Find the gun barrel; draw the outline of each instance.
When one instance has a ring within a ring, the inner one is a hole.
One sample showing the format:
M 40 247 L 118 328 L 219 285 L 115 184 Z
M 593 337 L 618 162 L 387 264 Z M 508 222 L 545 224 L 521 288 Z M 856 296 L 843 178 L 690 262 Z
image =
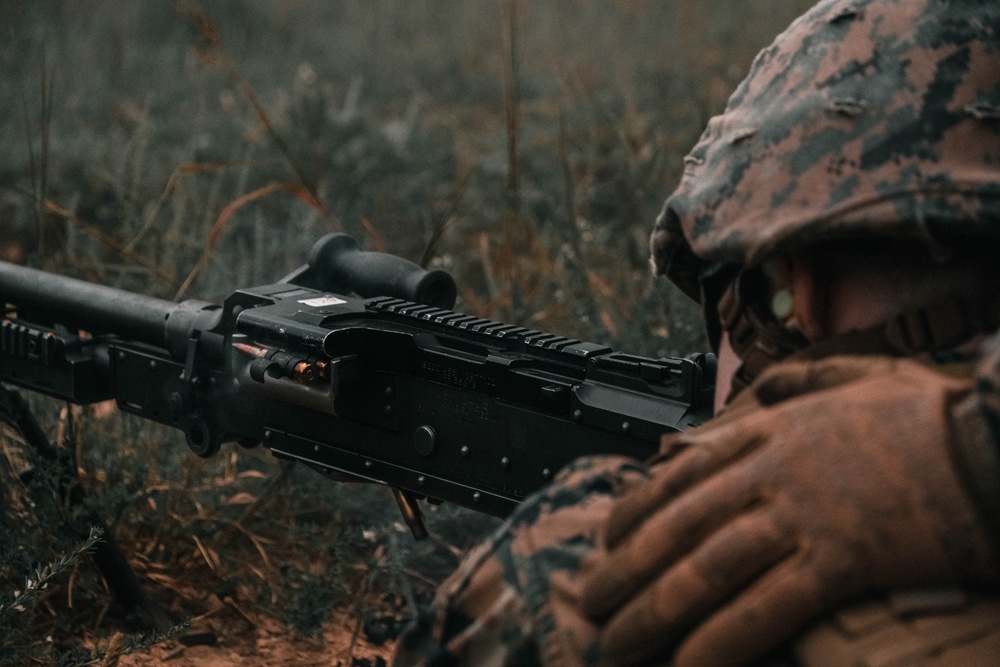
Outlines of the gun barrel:
M 12 304 L 32 317 L 44 318 L 52 323 L 85 330 L 92 333 L 110 333 L 161 347 L 167 346 L 166 320 L 181 306 L 167 300 L 131 293 L 126 291 L 0 261 L 0 304 Z

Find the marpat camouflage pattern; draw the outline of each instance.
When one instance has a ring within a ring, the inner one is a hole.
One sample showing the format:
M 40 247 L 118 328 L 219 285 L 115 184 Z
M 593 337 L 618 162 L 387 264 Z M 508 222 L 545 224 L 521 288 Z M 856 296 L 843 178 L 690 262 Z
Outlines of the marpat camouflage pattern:
M 583 557 L 596 547 L 601 529 L 613 502 L 630 487 L 648 478 L 648 471 L 636 461 L 623 457 L 597 457 L 580 459 L 566 467 L 550 485 L 520 505 L 502 527 L 466 557 L 458 569 L 439 589 L 432 608 L 421 615 L 400 639 L 394 663 L 398 667 L 462 665 L 520 667 L 547 665 L 564 667 L 596 664 L 595 629 L 578 610 L 575 577 Z
M 666 202 L 651 242 L 655 271 L 668 276 L 693 298 L 699 298 L 698 274 L 706 264 L 719 263 L 753 267 L 770 253 L 825 240 L 876 236 L 924 239 L 933 249 L 939 236 L 1000 236 L 1000 3 L 974 0 L 827 0 L 797 20 L 757 57 L 748 76 L 732 95 L 724 113 L 712 119 L 695 148 L 688 154 L 682 184 Z

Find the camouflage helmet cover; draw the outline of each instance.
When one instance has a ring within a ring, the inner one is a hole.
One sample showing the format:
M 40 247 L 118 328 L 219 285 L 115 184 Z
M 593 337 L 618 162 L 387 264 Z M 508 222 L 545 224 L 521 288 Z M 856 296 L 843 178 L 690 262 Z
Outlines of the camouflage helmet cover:
M 666 203 L 651 240 L 654 267 L 697 299 L 699 273 L 708 265 L 754 266 L 769 254 L 828 239 L 862 239 L 870 236 L 919 238 L 934 244 L 936 236 L 1000 236 L 1000 2 L 994 0 L 825 0 L 797 20 L 757 57 L 749 74 L 733 94 L 723 114 L 713 119 L 688 157 L 681 184 Z

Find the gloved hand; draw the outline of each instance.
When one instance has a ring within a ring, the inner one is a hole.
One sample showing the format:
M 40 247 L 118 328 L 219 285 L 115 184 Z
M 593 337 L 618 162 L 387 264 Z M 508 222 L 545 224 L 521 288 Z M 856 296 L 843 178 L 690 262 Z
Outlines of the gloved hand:
M 652 478 L 620 499 L 608 518 L 606 545 L 587 561 L 582 580 L 582 609 L 587 616 L 603 623 L 599 639 L 607 664 L 631 664 L 673 658 L 677 667 L 745 664 L 793 635 L 813 618 L 851 596 L 899 588 L 961 582 L 990 582 L 998 580 L 998 559 L 950 459 L 949 443 L 954 437 L 950 409 L 973 389 L 971 381 L 952 378 L 912 360 L 840 357 L 817 362 L 787 362 L 771 368 L 714 422 L 664 441 L 664 461 L 652 465 Z

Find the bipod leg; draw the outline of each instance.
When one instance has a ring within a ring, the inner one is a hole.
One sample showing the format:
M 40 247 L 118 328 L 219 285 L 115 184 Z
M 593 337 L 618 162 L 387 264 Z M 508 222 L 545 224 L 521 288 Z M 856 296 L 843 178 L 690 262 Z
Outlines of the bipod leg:
M 171 625 L 168 615 L 143 589 L 112 533 L 97 513 L 85 507 L 85 494 L 79 482 L 76 465 L 50 442 L 24 400 L 17 391 L 0 386 L 0 420 L 17 429 L 37 457 L 59 469 L 59 493 L 69 504 L 82 510 L 82 523 L 73 522 L 74 530 L 84 538 L 88 535 L 92 526 L 102 530 L 102 538 L 95 546 L 92 558 L 113 595 L 123 607 L 130 618 L 148 630 L 166 631 Z

